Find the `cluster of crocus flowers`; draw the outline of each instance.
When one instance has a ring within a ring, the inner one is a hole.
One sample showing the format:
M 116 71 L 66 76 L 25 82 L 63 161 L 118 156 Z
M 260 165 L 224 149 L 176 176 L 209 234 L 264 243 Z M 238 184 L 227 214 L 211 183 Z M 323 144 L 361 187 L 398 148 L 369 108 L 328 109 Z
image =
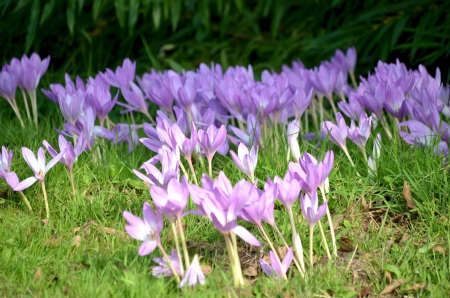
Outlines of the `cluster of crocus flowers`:
M 24 129 L 25 126 L 21 116 L 19 108 L 16 101 L 16 90 L 18 86 L 21 90 L 27 116 L 30 121 L 33 121 L 37 129 L 38 123 L 38 116 L 36 90 L 40 80 L 47 70 L 50 62 L 50 56 L 42 60 L 37 53 L 33 53 L 29 58 L 25 54 L 21 59 L 13 58 L 10 64 L 5 64 L 0 73 L 0 96 L 4 98 L 9 102 L 21 125 Z M 31 117 L 26 94 L 26 92 L 30 98 L 32 115 Z
M 32 208 L 28 200 L 22 191 L 31 186 L 36 182 L 39 181 L 41 185 L 43 193 L 46 212 L 46 218 L 50 218 L 50 213 L 45 184 L 45 177 L 47 172 L 63 157 L 65 150 L 56 155 L 53 159 L 46 163 L 45 153 L 42 147 L 39 148 L 37 157 L 31 150 L 25 147 L 22 147 L 22 155 L 25 160 L 34 173 L 34 175 L 21 181 L 19 179 L 15 172 L 10 171 L 10 168 L 13 154 L 12 151 L 7 151 L 5 147 L 2 147 L 2 154 L 0 157 L 1 161 L 0 168 L 0 178 L 4 178 L 13 190 L 20 193 L 29 210 L 32 211 Z

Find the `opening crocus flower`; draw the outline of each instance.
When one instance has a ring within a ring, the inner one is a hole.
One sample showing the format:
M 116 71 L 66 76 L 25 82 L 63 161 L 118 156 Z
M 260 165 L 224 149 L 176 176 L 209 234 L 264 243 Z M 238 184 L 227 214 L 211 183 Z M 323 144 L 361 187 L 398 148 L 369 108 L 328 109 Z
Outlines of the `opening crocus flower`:
M 317 191 L 313 191 L 311 195 L 307 193 L 300 196 L 300 201 L 302 212 L 308 222 L 310 226 L 314 226 L 326 213 L 327 205 L 327 199 L 319 208 L 318 203 Z
M 180 288 L 185 286 L 187 284 L 190 286 L 194 286 L 198 283 L 199 283 L 204 286 L 205 282 L 205 278 L 204 274 L 201 269 L 198 259 L 198 255 L 195 255 L 193 260 L 192 260 L 191 264 L 186 271 L 184 277 L 180 283 L 179 286 Z
M 128 224 L 125 228 L 127 232 L 131 237 L 135 239 L 143 242 L 139 248 L 138 252 L 140 256 L 144 256 L 149 254 L 153 252 L 157 246 L 160 240 L 159 238 L 163 225 L 163 221 L 161 213 L 157 210 L 157 215 L 146 201 L 143 206 L 143 220 L 140 218 L 127 211 L 123 211 L 123 216 L 128 223 Z
M 276 254 L 272 251 L 270 251 L 270 260 L 271 264 L 270 265 L 266 263 L 263 259 L 260 260 L 260 264 L 261 268 L 266 275 L 273 277 L 276 279 L 285 276 L 287 271 L 290 266 L 294 256 L 292 248 L 289 248 L 289 249 L 284 258 L 281 264 L 280 263 L 277 259 Z
M 136 68 L 136 62 L 131 62 L 131 59 L 125 58 L 122 67 L 120 66 L 117 67 L 115 72 L 107 68 L 105 73 L 100 73 L 105 82 L 111 85 L 120 89 L 125 89 L 129 90 L 131 85 L 130 83 L 134 80 Z
M 227 135 L 226 128 L 223 124 L 218 130 L 215 125 L 210 125 L 205 132 L 202 128 L 198 132 L 198 138 L 200 146 L 203 150 L 207 158 L 209 166 L 209 176 L 212 176 L 212 159 L 214 155 L 219 149 L 226 141 Z
M 11 150 L 8 151 L 5 146 L 2 146 L 2 154 L 0 154 L 0 178 L 4 178 L 7 173 L 10 172 L 10 168 L 13 155 L 13 151 Z
M 252 183 L 255 181 L 254 174 L 258 158 L 258 149 L 254 144 L 249 152 L 248 148 L 244 143 L 240 143 L 238 147 L 238 154 L 231 150 L 230 149 L 230 154 L 233 160 L 237 167 L 249 177 Z
M 298 161 L 300 157 L 300 150 L 298 141 L 298 137 L 300 132 L 300 124 L 299 120 L 296 119 L 294 120 L 288 124 L 287 130 L 287 134 L 288 138 L 289 148 L 295 161 Z M 289 157 L 288 155 L 288 159 L 289 161 Z
M 163 215 L 165 215 L 169 222 L 173 222 L 181 218 L 182 213 L 186 206 L 188 201 L 188 188 L 187 181 L 184 175 L 180 184 L 177 179 L 173 178 L 169 181 L 167 186 L 167 190 L 158 186 L 154 185 L 150 187 L 150 193 L 154 203 L 156 207 L 160 210 Z
M 174 276 L 165 258 L 161 257 L 157 257 L 159 258 L 153 258 L 152 260 L 160 266 L 154 266 L 152 269 L 152 274 L 153 276 L 158 278 Z M 170 259 L 171 263 L 179 275 L 181 275 L 180 266 L 180 259 L 176 251 L 172 249 Z

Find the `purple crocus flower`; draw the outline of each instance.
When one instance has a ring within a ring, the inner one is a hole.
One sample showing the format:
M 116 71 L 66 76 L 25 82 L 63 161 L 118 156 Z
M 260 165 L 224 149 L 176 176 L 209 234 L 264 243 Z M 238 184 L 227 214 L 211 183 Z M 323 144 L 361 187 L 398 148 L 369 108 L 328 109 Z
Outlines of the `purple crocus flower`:
M 200 266 L 197 255 L 195 255 L 190 265 L 187 269 L 184 277 L 180 283 L 179 286 L 181 288 L 185 286 L 187 284 L 190 286 L 194 286 L 198 283 L 199 283 L 204 286 L 205 282 L 205 277 Z
M 321 64 L 318 69 L 309 72 L 308 80 L 313 87 L 318 92 L 322 94 L 326 97 L 332 102 L 332 94 L 335 87 L 338 71 L 337 69 L 329 67 L 324 64 Z
M 168 76 L 170 79 L 170 91 L 175 99 L 176 103 L 187 111 L 188 115 L 190 114 L 191 107 L 195 100 L 197 95 L 197 83 L 196 78 L 192 77 L 188 77 L 183 81 L 180 75 L 172 71 L 168 71 Z
M 72 93 L 66 93 L 64 96 L 58 93 L 58 101 L 62 115 L 71 125 L 75 125 L 78 118 L 81 114 L 83 110 L 85 99 L 86 94 L 82 90 L 78 89 Z
M 302 212 L 308 222 L 310 226 L 314 226 L 326 213 L 328 199 L 322 205 L 318 206 L 318 200 L 317 193 L 315 190 L 310 194 L 306 193 L 306 194 L 300 196 L 300 201 Z
M 365 147 L 369 137 L 370 137 L 371 131 L 371 126 L 372 116 L 368 117 L 367 118 L 367 114 L 363 112 L 363 113 L 360 114 L 359 121 L 359 127 L 356 127 L 354 120 L 351 121 L 351 125 L 348 129 L 348 138 L 354 143 L 365 153 Z
M 434 153 L 438 155 L 442 154 L 447 156 L 448 152 L 448 144 L 442 141 L 438 143 L 435 141 L 439 139 L 440 135 L 432 130 L 424 124 L 416 120 L 410 120 L 405 122 L 399 123 L 398 126 L 407 126 L 411 132 L 409 133 L 401 131 L 399 133 L 403 140 L 409 144 L 414 145 L 424 146 L 425 147 L 434 146 Z
M 21 84 L 26 91 L 30 92 L 34 92 L 36 89 L 42 76 L 44 75 L 48 68 L 50 61 L 50 56 L 42 60 L 41 59 L 38 54 L 34 53 L 29 58 L 25 55 L 22 56 L 21 63 L 21 67 L 23 72 L 23 76 L 21 80 Z
M 274 181 L 272 182 L 269 179 L 267 183 L 268 188 L 272 183 L 276 184 L 277 188 L 277 197 L 280 202 L 285 206 L 285 208 L 289 210 L 298 198 L 303 185 L 303 180 L 294 179 L 292 173 L 288 171 L 283 180 L 277 176 L 274 177 Z
M 276 257 L 274 252 L 270 250 L 270 259 L 271 265 L 267 264 L 263 259 L 260 260 L 260 264 L 261 268 L 265 274 L 276 279 L 279 278 L 283 278 L 290 266 L 293 259 L 293 251 L 290 247 L 284 258 L 281 264 L 279 262 Z
M 94 107 L 91 105 L 85 105 L 83 111 L 78 119 L 77 124 L 80 128 L 75 127 L 74 129 L 72 126 L 72 132 L 78 135 L 82 134 L 85 142 L 85 147 L 87 146 L 90 150 L 94 144 L 95 136 L 96 136 L 108 139 L 114 139 L 114 134 L 110 131 L 105 128 L 95 125 L 96 116 Z
M 72 172 L 73 164 L 85 149 L 83 148 L 84 142 L 82 136 L 78 139 L 75 148 L 72 143 L 66 140 L 63 135 L 59 135 L 58 140 L 59 147 L 61 152 L 65 152 L 64 153 L 59 161 L 65 165 L 68 168 L 69 172 Z M 42 143 L 52 157 L 55 157 L 59 154 L 45 139 Z
M 150 119 L 152 123 L 154 122 L 148 111 L 148 104 L 144 97 L 143 93 L 137 85 L 130 81 L 131 90 L 125 89 L 121 90 L 124 97 L 128 104 L 117 102 L 117 104 L 126 108 L 126 110 L 122 111 L 122 114 L 133 111 L 137 111 L 142 113 Z
M 143 242 L 140 246 L 138 252 L 140 256 L 144 256 L 152 253 L 157 246 L 160 240 L 160 235 L 163 225 L 163 221 L 161 213 L 157 210 L 156 214 L 146 201 L 143 206 L 143 220 L 140 218 L 127 211 L 123 211 L 123 216 L 128 223 L 128 224 L 125 228 L 127 232 L 131 237 L 135 239 Z
M 118 66 L 116 69 L 115 74 L 111 69 L 106 69 L 106 73 L 101 73 L 103 79 L 107 83 L 122 90 L 123 91 L 124 89 L 129 90 L 131 86 L 131 82 L 134 80 L 136 68 L 136 62 L 131 62 L 131 59 L 126 58 L 123 63 L 122 67 Z
M 188 200 L 188 196 L 189 194 L 188 189 L 187 180 L 184 175 L 180 184 L 177 179 L 173 178 L 169 181 L 167 185 L 167 189 L 162 188 L 158 186 L 154 185 L 150 187 L 150 193 L 152 198 L 155 205 L 168 220 L 171 223 L 176 221 L 180 219 L 183 211 L 186 207 Z
M 254 144 L 249 152 L 248 147 L 241 142 L 238 147 L 238 154 L 231 150 L 230 149 L 230 154 L 233 160 L 237 167 L 249 177 L 253 183 L 255 179 L 254 176 L 254 172 L 257 164 L 258 156 L 258 149 Z
M 217 129 L 215 125 L 210 125 L 205 132 L 202 128 L 198 132 L 198 136 L 199 144 L 206 156 L 208 161 L 209 167 L 209 173 L 212 177 L 212 170 L 211 165 L 212 159 L 214 155 L 219 149 L 221 147 L 225 144 L 227 135 L 226 128 L 223 124 L 220 128 L 221 129 Z
M 128 152 L 131 152 L 133 148 L 137 146 L 139 142 L 138 131 L 138 130 L 142 128 L 142 125 L 135 125 L 124 123 L 119 123 L 114 126 L 114 127 L 111 132 L 112 132 L 109 138 L 115 145 L 122 143 L 128 143 Z
M 3 97 L 9 103 L 17 117 L 18 117 L 20 123 L 22 127 L 24 127 L 24 123 L 23 123 L 17 103 L 15 97 L 18 81 L 17 83 L 17 78 L 11 73 L 7 71 L 4 66 L 3 71 L 0 72 L 0 97 Z
M 330 140 L 337 145 L 342 148 L 346 148 L 346 141 L 348 133 L 348 128 L 345 122 L 345 120 L 342 116 L 340 112 L 339 111 L 336 115 L 336 119 L 337 125 L 333 123 L 330 121 L 324 121 L 322 124 L 322 129 L 325 133 L 330 134 Z
M 160 266 L 154 266 L 152 269 L 152 275 L 157 278 L 168 277 L 173 276 L 173 273 L 169 266 L 166 259 L 162 257 L 157 257 L 159 258 L 153 258 L 152 260 Z M 170 257 L 170 261 L 171 263 L 178 275 L 181 275 L 180 264 L 180 259 L 176 251 L 172 249 Z
M 111 101 L 111 94 L 109 90 L 109 87 L 107 88 L 101 85 L 89 85 L 87 93 L 88 92 L 92 99 L 92 104 L 95 106 L 96 114 L 100 122 L 100 126 L 104 127 L 103 126 L 105 120 L 110 112 L 117 102 L 119 92 L 117 92 L 115 96 Z
M 304 153 L 302 158 L 299 159 L 299 164 L 303 171 L 298 174 L 300 178 L 304 174 L 308 175 L 308 172 L 313 170 L 312 166 L 316 169 L 319 181 L 317 187 L 322 188 L 326 185 L 326 181 L 332 170 L 334 161 L 334 152 L 330 150 L 326 152 L 323 161 L 319 162 L 310 154 L 306 152 Z M 293 171 L 299 172 L 297 167 L 294 167 L 294 165 L 290 165 L 290 170 Z
M 13 155 L 13 151 L 11 150 L 8 151 L 5 146 L 2 146 L 2 154 L 0 154 L 0 178 L 5 178 L 5 175 L 10 172 L 10 169 Z

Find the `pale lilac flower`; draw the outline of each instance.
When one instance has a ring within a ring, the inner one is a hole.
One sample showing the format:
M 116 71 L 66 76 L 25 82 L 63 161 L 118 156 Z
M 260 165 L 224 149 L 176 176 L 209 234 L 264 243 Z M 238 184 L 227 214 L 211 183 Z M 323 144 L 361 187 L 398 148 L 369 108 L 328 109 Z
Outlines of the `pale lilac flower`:
M 5 146 L 2 146 L 2 154 L 0 154 L 0 178 L 4 178 L 6 174 L 10 172 L 10 169 L 13 155 L 13 151 L 11 150 L 8 151 Z
M 346 141 L 348 133 L 348 128 L 345 122 L 345 120 L 342 116 L 340 112 L 339 111 L 336 115 L 336 119 L 337 125 L 335 124 L 330 121 L 324 121 L 322 124 L 322 130 L 326 133 L 330 135 L 330 140 L 337 145 L 343 149 L 346 148 Z
M 168 277 L 173 276 L 173 273 L 169 266 L 166 259 L 162 257 L 157 257 L 159 258 L 153 258 L 152 260 L 160 266 L 154 266 L 152 269 L 152 275 L 157 278 Z M 178 255 L 175 250 L 172 249 L 171 254 L 169 258 L 171 263 L 178 275 L 181 275 L 180 264 L 180 259 Z
M 263 259 L 260 260 L 260 264 L 261 268 L 265 274 L 271 277 L 273 276 L 275 279 L 280 278 L 282 278 L 286 273 L 290 266 L 294 256 L 292 248 L 289 248 L 289 249 L 284 258 L 281 264 L 279 262 L 276 257 L 274 252 L 270 250 L 270 259 L 271 265 L 267 264 Z
M 85 99 L 86 94 L 81 90 L 77 90 L 72 93 L 67 93 L 64 95 L 58 94 L 58 101 L 62 115 L 71 125 L 75 125 L 76 121 L 83 111 Z
M 190 265 L 187 269 L 184 277 L 180 283 L 179 287 L 181 288 L 185 286 L 187 284 L 190 286 L 194 286 L 198 283 L 199 283 L 204 286 L 205 282 L 205 278 L 204 273 L 203 273 L 198 260 L 198 255 L 195 255 Z
M 143 216 L 144 220 L 134 215 L 127 211 L 123 211 L 123 216 L 129 224 L 125 228 L 127 232 L 131 237 L 135 239 L 143 242 L 139 248 L 138 252 L 140 256 L 144 256 L 152 253 L 157 246 L 160 240 L 160 235 L 163 225 L 163 221 L 161 213 L 157 210 L 156 214 L 146 201 L 143 206 Z
M 409 144 L 419 146 L 427 147 L 434 146 L 434 153 L 438 155 L 442 154 L 447 155 L 448 153 L 448 144 L 442 141 L 437 142 L 441 136 L 437 133 L 424 124 L 416 120 L 410 120 L 405 122 L 399 123 L 398 126 L 407 126 L 411 132 L 409 133 L 401 131 L 399 133 L 402 139 Z
M 174 222 L 180 219 L 188 201 L 188 196 L 189 194 L 187 180 L 184 175 L 180 184 L 176 178 L 171 178 L 167 185 L 167 189 L 162 188 L 158 186 L 154 185 L 150 187 L 150 193 L 152 198 L 155 205 L 168 220 L 170 222 Z
M 230 149 L 230 154 L 233 160 L 237 167 L 249 177 L 252 182 L 254 181 L 254 172 L 257 164 L 258 156 L 258 149 L 254 144 L 249 152 L 248 147 L 241 142 L 238 147 L 238 154 L 231 150 Z
M 59 147 L 61 152 L 65 152 L 64 153 L 59 161 L 65 165 L 68 168 L 69 172 L 72 172 L 73 164 L 77 159 L 80 154 L 84 151 L 84 141 L 82 136 L 79 137 L 74 148 L 73 144 L 65 139 L 63 135 L 59 135 L 58 140 Z M 58 153 L 45 139 L 42 143 L 52 157 L 58 156 Z
M 122 89 L 123 98 L 124 97 L 128 104 L 117 102 L 117 104 L 126 108 L 126 109 L 120 112 L 124 114 L 131 111 L 136 111 L 140 112 L 149 117 L 148 114 L 148 104 L 144 97 L 143 93 L 142 92 L 138 86 L 132 82 L 130 82 L 131 90 L 126 89 Z
M 371 133 L 371 126 L 372 116 L 368 117 L 367 118 L 367 114 L 363 112 L 363 113 L 360 114 L 359 121 L 359 127 L 356 127 L 354 120 L 351 121 L 351 125 L 348 129 L 348 138 L 354 143 L 359 146 L 364 148 Z
M 21 60 L 21 64 L 23 75 L 20 81 L 23 88 L 29 92 L 35 91 L 37 87 L 42 76 L 44 75 L 48 68 L 50 60 L 50 56 L 42 60 L 41 59 L 38 54 L 34 53 L 29 58 L 25 55 L 23 55 Z
M 39 148 L 37 158 L 31 150 L 25 147 L 22 147 L 22 151 L 24 159 L 33 171 L 36 177 L 30 177 L 33 179 L 29 180 L 27 179 L 28 183 L 32 183 L 27 186 L 27 187 L 31 185 L 37 181 L 44 181 L 45 176 L 48 171 L 62 158 L 65 153 L 65 150 L 62 151 L 46 164 L 46 160 L 44 151 L 42 147 Z
M 308 222 L 310 226 L 314 226 L 326 213 L 328 199 L 322 205 L 318 206 L 318 199 L 316 189 L 310 194 L 306 193 L 300 195 L 300 201 L 302 212 L 304 216 Z
M 133 148 L 137 146 L 139 142 L 138 130 L 142 128 L 142 125 L 135 125 L 124 123 L 117 123 L 112 130 L 110 137 L 106 138 L 109 139 L 115 144 L 126 143 L 128 144 L 128 152 L 131 152 Z
M 131 62 L 131 59 L 126 58 L 123 63 L 122 67 L 118 66 L 116 69 L 115 74 L 111 69 L 106 69 L 106 72 L 101 74 L 105 82 L 113 86 L 123 90 L 125 89 L 128 90 L 130 89 L 131 85 L 130 83 L 134 80 L 136 68 L 136 62 Z

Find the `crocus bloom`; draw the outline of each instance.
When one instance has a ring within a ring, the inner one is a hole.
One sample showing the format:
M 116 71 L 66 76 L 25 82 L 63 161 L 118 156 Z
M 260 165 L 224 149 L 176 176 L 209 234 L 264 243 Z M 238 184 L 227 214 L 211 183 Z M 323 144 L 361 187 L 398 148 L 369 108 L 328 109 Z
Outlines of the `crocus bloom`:
M 301 194 L 300 199 L 301 206 L 302 212 L 308 222 L 310 226 L 314 226 L 326 213 L 327 207 L 327 199 L 319 208 L 318 203 L 317 191 L 316 193 L 315 189 L 311 194 L 306 193 L 305 195 Z
M 248 150 L 247 146 L 242 143 L 240 143 L 238 147 L 238 152 L 237 156 L 234 151 L 230 150 L 230 154 L 233 160 L 237 167 L 249 177 L 252 182 L 254 181 L 254 173 L 256 166 L 258 158 L 258 149 L 254 144 L 250 151 Z
M 25 55 L 23 55 L 21 61 L 21 65 L 23 72 L 23 76 L 21 81 L 23 88 L 29 92 L 34 91 L 37 87 L 41 77 L 44 75 L 48 68 L 50 60 L 50 56 L 42 60 L 41 59 L 38 54 L 34 53 L 29 58 Z
M 13 190 L 18 192 L 23 190 L 31 186 L 36 181 L 34 177 L 30 177 L 22 181 L 18 181 L 20 180 L 15 172 L 9 172 L 4 175 L 4 178 L 8 184 Z
M 146 201 L 143 206 L 143 214 L 144 220 L 134 215 L 127 211 L 122 212 L 124 217 L 128 223 L 128 224 L 125 228 L 127 232 L 131 237 L 135 239 L 143 242 L 139 248 L 138 252 L 140 256 L 144 256 L 152 253 L 157 246 L 163 225 L 163 221 L 161 213 L 158 210 L 156 214 Z
M 82 90 L 78 90 L 71 93 L 66 93 L 64 96 L 58 93 L 58 101 L 62 115 L 71 125 L 75 125 L 78 118 L 82 113 L 86 94 Z
M 200 146 L 203 150 L 208 160 L 212 160 L 213 157 L 217 150 L 226 142 L 226 138 L 227 134 L 226 132 L 226 128 L 223 124 L 218 130 L 215 125 L 210 125 L 205 132 L 202 128 L 198 132 L 198 137 Z
M 198 283 L 199 283 L 204 286 L 205 282 L 205 278 L 204 274 L 201 269 L 198 259 L 198 255 L 195 255 L 190 265 L 186 271 L 184 277 L 180 283 L 179 288 L 183 287 L 187 284 L 190 286 L 194 286 Z
M 158 257 L 160 258 L 154 258 L 152 259 L 154 262 L 159 264 L 159 266 L 154 266 L 152 269 L 152 275 L 155 277 L 159 278 L 173 276 L 173 273 L 168 264 L 166 259 L 162 257 Z M 178 275 L 181 275 L 180 264 L 180 259 L 178 255 L 175 250 L 172 250 L 171 253 L 170 257 L 170 261 L 171 263 Z
M 294 203 L 298 198 L 303 184 L 302 180 L 293 179 L 292 175 L 288 172 L 283 179 L 279 178 L 279 177 L 275 175 L 273 183 L 277 186 L 277 197 L 280 202 L 284 205 L 286 209 L 290 209 Z M 272 183 L 269 179 L 268 186 Z
M 367 118 L 367 114 L 363 112 L 363 113 L 360 114 L 359 121 L 359 127 L 356 127 L 354 120 L 351 121 L 351 125 L 348 129 L 348 138 L 354 143 L 359 146 L 364 148 L 371 133 L 371 126 L 372 116 L 368 117 Z
M 101 73 L 102 77 L 106 83 L 123 90 L 125 89 L 129 90 L 131 85 L 130 83 L 134 80 L 136 68 L 136 62 L 131 62 L 131 59 L 126 58 L 123 63 L 122 67 L 118 66 L 116 69 L 115 74 L 111 69 L 106 69 L 106 73 Z
M 448 155 L 448 144 L 442 141 L 438 143 L 435 141 L 439 139 L 439 135 L 424 124 L 416 120 L 410 120 L 405 122 L 398 124 L 398 126 L 407 126 L 411 132 L 409 133 L 401 131 L 399 133 L 403 140 L 409 144 L 413 145 L 417 145 L 427 147 L 432 145 L 436 147 L 434 147 L 434 153 L 439 155 L 441 154 Z
M 11 163 L 13 155 L 13 151 L 11 150 L 8 151 L 5 146 L 2 146 L 2 154 L 0 154 L 0 178 L 4 178 L 6 174 L 10 172 Z
M 31 150 L 25 147 L 22 147 L 22 151 L 24 159 L 33 171 L 36 177 L 31 177 L 23 181 L 28 181 L 29 185 L 27 187 L 33 184 L 37 181 L 44 181 L 45 176 L 48 171 L 62 158 L 65 153 L 65 150 L 62 151 L 46 164 L 46 160 L 44 151 L 42 147 L 39 148 L 37 158 Z
M 161 212 L 170 222 L 174 222 L 180 219 L 183 211 L 186 207 L 188 200 L 188 196 L 189 194 L 188 189 L 187 180 L 184 175 L 180 184 L 177 179 L 173 178 L 168 182 L 167 186 L 167 190 L 158 186 L 154 185 L 150 187 L 150 193 L 152 198 L 155 205 Z
M 330 121 L 324 121 L 322 124 L 322 128 L 325 133 L 330 134 L 330 140 L 343 149 L 346 148 L 346 141 L 348 133 L 348 128 L 345 122 L 345 120 L 342 116 L 340 112 L 339 111 L 336 115 L 336 119 L 337 125 L 335 124 Z
M 77 160 L 78 156 L 83 152 L 84 148 L 83 149 L 84 142 L 82 136 L 77 140 L 75 147 L 73 147 L 73 144 L 65 139 L 63 135 L 59 135 L 58 139 L 59 149 L 60 147 L 60 152 L 64 152 L 63 156 L 61 157 L 60 162 L 64 164 L 68 169 L 71 173 L 73 167 L 73 163 Z M 57 157 L 58 153 L 45 139 L 42 143 L 52 157 Z
M 290 247 L 284 258 L 281 264 L 280 264 L 275 255 L 273 251 L 270 251 L 270 259 L 271 265 L 267 264 L 262 258 L 260 261 L 261 268 L 265 274 L 269 276 L 273 276 L 275 278 L 282 278 L 286 273 L 293 259 L 293 251 Z

